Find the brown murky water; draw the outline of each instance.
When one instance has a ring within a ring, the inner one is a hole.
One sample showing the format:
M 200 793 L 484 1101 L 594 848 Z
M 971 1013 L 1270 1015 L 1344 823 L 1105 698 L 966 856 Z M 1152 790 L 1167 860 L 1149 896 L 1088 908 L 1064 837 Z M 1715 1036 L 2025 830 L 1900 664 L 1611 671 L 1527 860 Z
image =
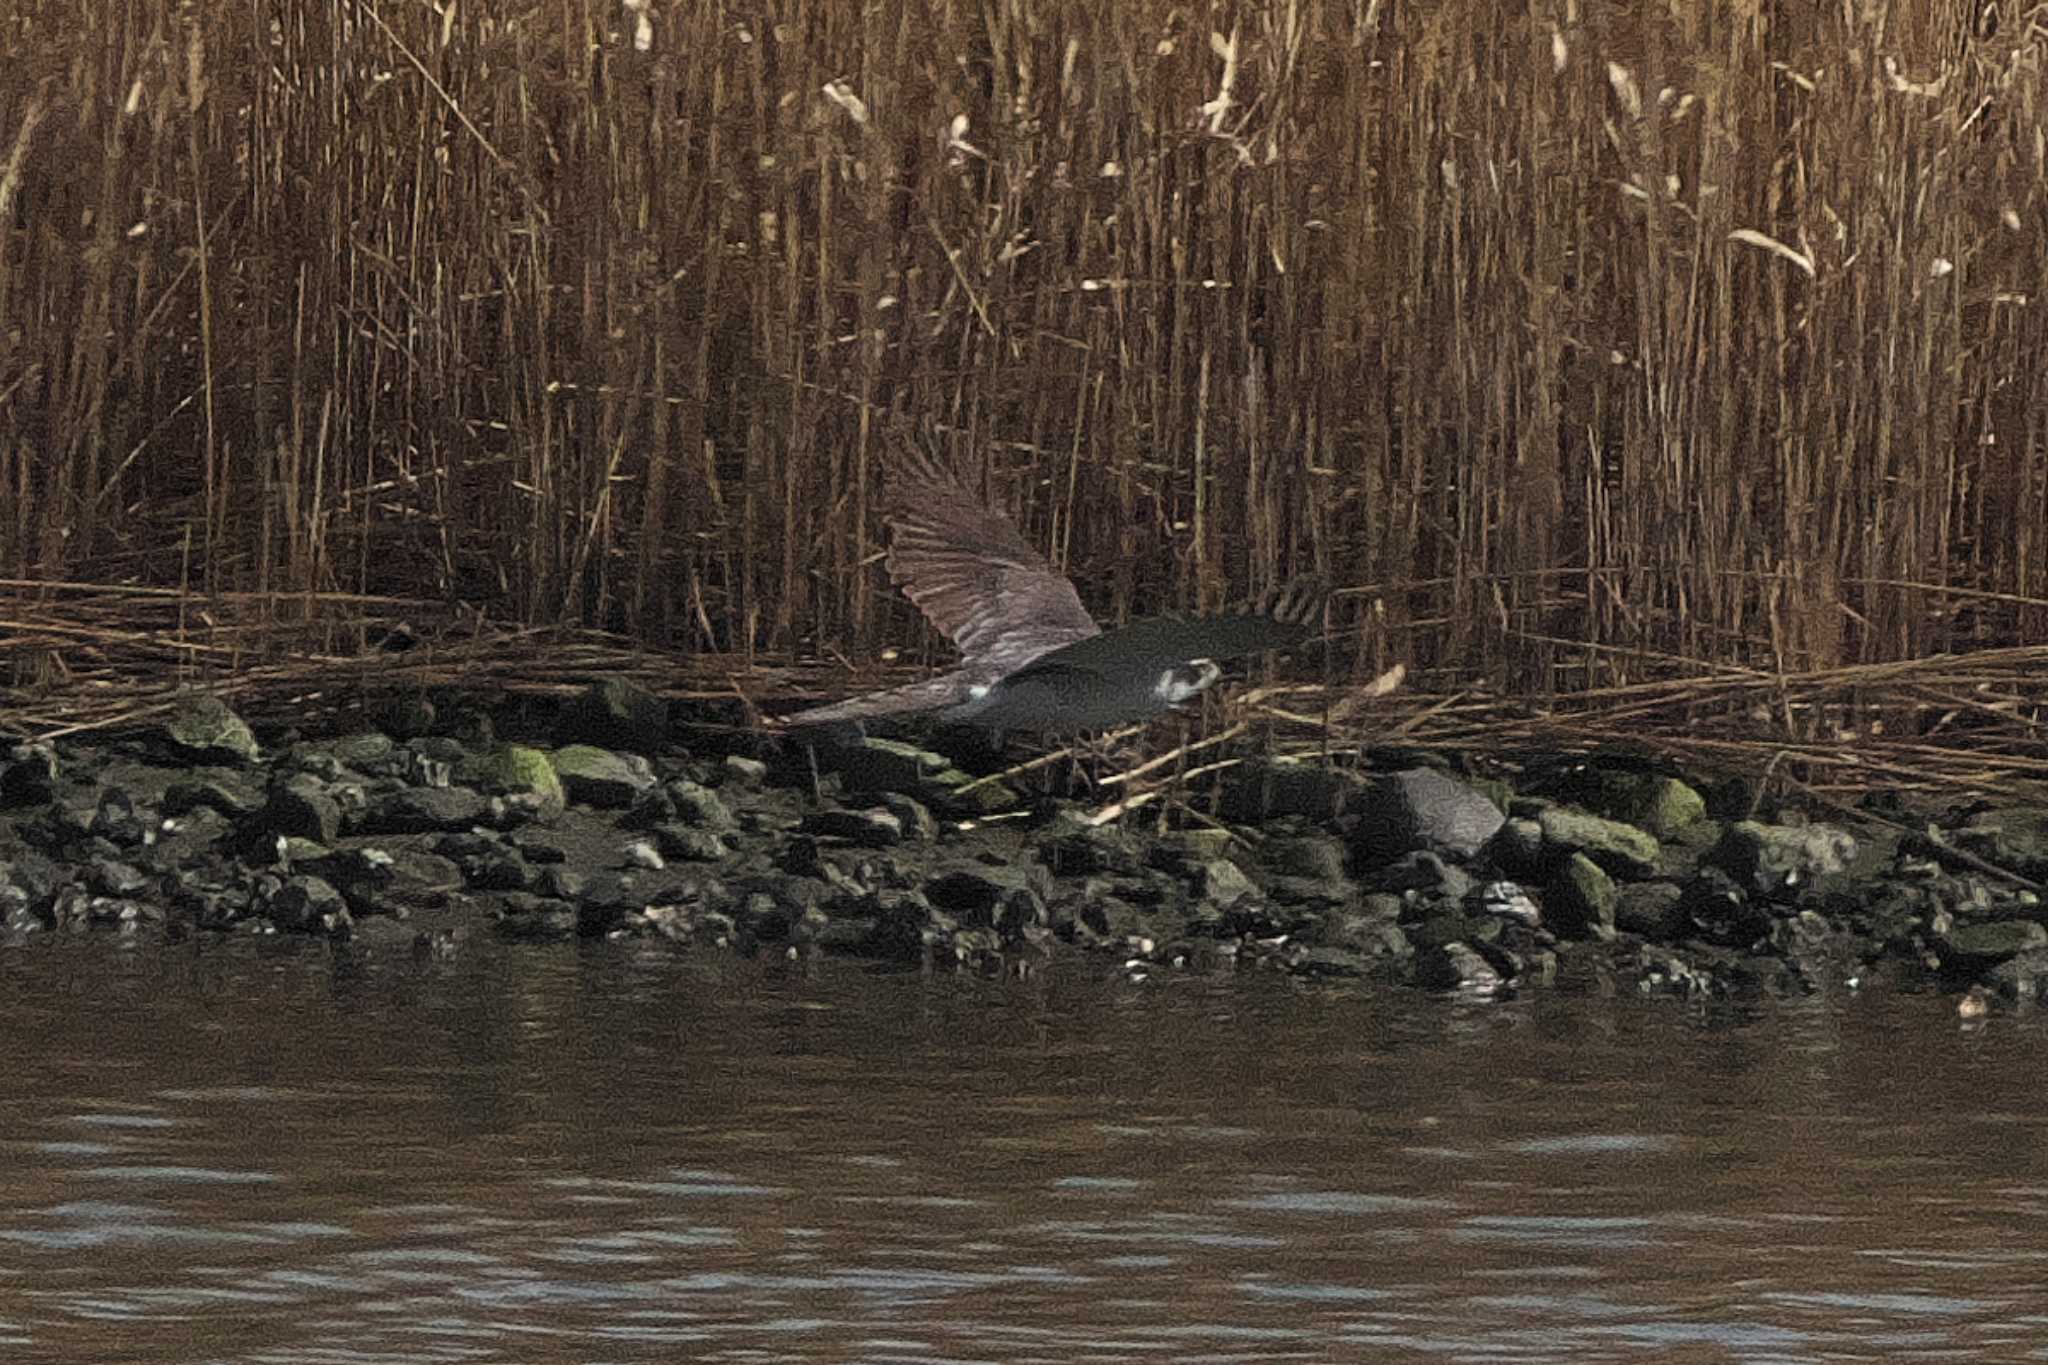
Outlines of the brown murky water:
M 1549 996 L 1491 1006 L 1311 988 L 1268 977 L 1120 979 L 1110 964 L 1074 963 L 1024 981 L 742 961 L 610 945 L 544 950 L 477 944 L 449 961 L 347 956 L 310 943 L 127 948 L 109 940 L 39 940 L 0 949 L 0 1358 L 11 1362 L 1040 1361 L 2048 1360 L 2048 1019 L 2007 1015 L 1966 1030 L 1942 999 L 1888 994 L 1704 1013 L 1674 1003 Z

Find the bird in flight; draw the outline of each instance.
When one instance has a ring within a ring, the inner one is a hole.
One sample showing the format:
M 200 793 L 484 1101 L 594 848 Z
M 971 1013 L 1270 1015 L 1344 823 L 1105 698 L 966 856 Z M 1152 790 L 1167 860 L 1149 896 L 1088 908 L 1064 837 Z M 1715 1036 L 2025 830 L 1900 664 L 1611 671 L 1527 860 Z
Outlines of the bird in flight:
M 1240 612 L 1201 617 L 1155 616 L 1104 633 L 1082 605 L 1072 583 L 1026 542 L 1014 524 L 984 503 L 919 445 L 903 439 L 888 470 L 884 512 L 893 534 L 886 561 L 893 583 L 960 650 L 960 665 L 944 675 L 781 717 L 787 727 L 809 727 L 927 713 L 942 722 L 1001 733 L 1016 730 L 1052 735 L 1102 729 L 1151 718 L 1203 692 L 1222 676 L 1218 661 L 1297 643 L 1320 625 L 1324 593 L 1309 580 L 1286 584 Z

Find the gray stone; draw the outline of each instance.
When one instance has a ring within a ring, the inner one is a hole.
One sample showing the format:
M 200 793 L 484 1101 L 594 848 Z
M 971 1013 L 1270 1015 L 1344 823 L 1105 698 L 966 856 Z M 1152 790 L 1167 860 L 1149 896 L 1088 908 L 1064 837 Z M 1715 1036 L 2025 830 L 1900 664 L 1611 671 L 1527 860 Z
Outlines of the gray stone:
M 965 814 L 987 814 L 1014 807 L 1017 795 L 1003 784 L 979 782 L 940 755 L 898 741 L 869 737 L 830 750 L 832 768 L 843 775 L 848 791 L 905 794 L 938 809 Z
M 1345 878 L 1346 854 L 1339 840 L 1325 836 L 1278 838 L 1267 841 L 1261 850 L 1264 865 L 1277 875 L 1336 882 Z
M 1857 856 L 1857 842 L 1848 832 L 1830 825 L 1767 825 L 1751 821 L 1740 821 L 1730 825 L 1702 861 L 1727 873 L 1738 887 L 1753 894 L 1772 894 L 1791 889 L 1801 889 L 1820 877 L 1843 872 Z
M 566 706 L 556 732 L 558 743 L 625 749 L 650 755 L 667 740 L 669 719 L 667 702 L 630 680 L 614 678 L 594 683 Z
M 295 774 L 271 788 L 262 816 L 262 827 L 271 832 L 304 838 L 329 845 L 340 835 L 342 824 L 341 807 L 318 779 L 306 774 Z
M 738 790 L 755 790 L 765 785 L 769 770 L 767 764 L 757 759 L 740 755 L 728 755 L 723 758 L 721 765 L 726 784 Z
M 1546 851 L 1560 857 L 1580 852 L 1609 873 L 1622 877 L 1640 879 L 1653 876 L 1657 872 L 1660 847 L 1656 839 L 1634 826 L 1564 807 L 1548 807 L 1537 816 Z
M 2048 998 L 2048 948 L 2032 948 L 2000 961 L 1983 972 L 1982 980 L 2004 998 L 2016 1004 L 2033 1004 Z
M 1973 814 L 1951 836 L 1957 845 L 1993 863 L 2036 881 L 2048 881 L 2048 807 L 2024 807 L 2010 806 L 1991 809 Z
M 1224 820 L 1242 823 L 1254 823 L 1291 816 L 1322 822 L 1332 819 L 1348 810 L 1364 789 L 1357 775 L 1313 762 L 1283 759 L 1259 759 L 1238 766 L 1226 775 L 1219 809 Z
M 1495 804 L 1453 776 L 1432 768 L 1414 768 L 1377 778 L 1370 785 L 1360 808 L 1361 813 L 1353 845 L 1367 862 L 1384 862 L 1411 851 L 1421 850 L 1459 858 L 1471 858 L 1494 836 L 1506 819 Z
M 260 758 L 260 749 L 249 726 L 219 698 L 204 693 L 184 693 L 174 703 L 172 715 L 165 724 L 165 734 L 180 749 L 203 758 L 225 758 L 250 764 Z
M 602 809 L 627 809 L 638 795 L 656 786 L 656 778 L 651 766 L 645 758 L 635 754 L 621 754 L 584 745 L 572 745 L 555 751 L 553 764 L 570 799 Z
M 510 809 L 537 821 L 552 822 L 560 818 L 566 810 L 567 792 L 553 762 L 539 750 L 506 743 L 463 765 L 462 771 L 482 791 L 504 797 Z
M 1618 896 L 1614 882 L 1591 858 L 1582 853 L 1574 853 L 1562 865 L 1549 884 L 1545 899 L 1546 921 L 1559 934 L 1572 938 L 1610 940 L 1614 937 Z
M 1622 818 L 1662 840 L 1674 839 L 1706 819 L 1706 802 L 1699 792 L 1684 782 L 1664 775 L 1645 775 L 1637 785 L 1621 812 Z
M 1675 937 L 1683 930 L 1683 919 L 1678 910 L 1682 893 L 1678 884 L 1662 881 L 1625 883 L 1618 887 L 1613 921 L 1616 929 L 1646 938 L 1659 939 Z
M 937 823 L 930 811 L 915 798 L 898 793 L 882 793 L 880 797 L 885 809 L 895 817 L 905 839 L 920 842 L 929 842 L 937 838 L 938 828 Z
M 505 896 L 497 915 L 496 924 L 497 931 L 507 937 L 529 941 L 557 941 L 575 936 L 579 930 L 581 918 L 577 907 L 561 900 L 520 893 Z
M 664 822 L 654 826 L 651 831 L 661 852 L 669 858 L 688 861 L 709 862 L 720 861 L 730 855 L 730 850 L 722 836 L 710 830 L 694 828 L 674 822 Z
M 2048 946 L 2048 929 L 2031 920 L 2012 919 L 1972 923 L 1955 927 L 1946 938 L 1947 955 L 1965 967 L 1982 968 L 2004 959 Z
M 350 926 L 350 915 L 341 893 L 331 884 L 319 877 L 301 874 L 289 877 L 261 902 L 262 912 L 281 930 L 296 932 L 310 931 L 343 932 Z
M 464 787 L 406 789 L 388 793 L 374 801 L 364 816 L 363 825 L 366 832 L 378 834 L 468 830 L 483 820 L 489 809 L 489 802 L 479 793 Z
M 374 730 L 337 738 L 324 746 L 328 753 L 345 766 L 364 771 L 373 770 L 388 764 L 397 750 L 397 743 L 388 735 Z
M 1198 871 L 1196 893 L 1202 903 L 1215 908 L 1226 909 L 1246 900 L 1259 898 L 1258 888 L 1234 861 L 1224 858 L 1216 858 L 1203 863 Z
M 1427 987 L 1482 998 L 1497 996 L 1507 988 L 1507 982 L 1486 957 L 1464 942 L 1453 941 L 1419 951 L 1416 962 L 1417 982 Z
M 678 779 L 665 784 L 664 789 L 674 808 L 676 816 L 690 825 L 719 832 L 729 831 L 737 827 L 737 822 L 725 801 L 713 790 L 693 781 Z
M 54 746 L 46 742 L 26 742 L 12 746 L 0 762 L 0 808 L 43 804 L 53 799 L 59 771 L 58 757 Z
M 886 810 L 828 810 L 815 813 L 805 820 L 802 827 L 805 832 L 822 837 L 846 841 L 863 847 L 876 848 L 891 847 L 902 842 L 903 832 L 901 823 L 894 814 Z
M 253 783 L 231 771 L 202 769 L 168 785 L 163 800 L 163 811 L 170 816 L 182 816 L 199 809 L 211 809 L 225 816 L 238 819 L 253 814 L 265 805 L 264 797 Z

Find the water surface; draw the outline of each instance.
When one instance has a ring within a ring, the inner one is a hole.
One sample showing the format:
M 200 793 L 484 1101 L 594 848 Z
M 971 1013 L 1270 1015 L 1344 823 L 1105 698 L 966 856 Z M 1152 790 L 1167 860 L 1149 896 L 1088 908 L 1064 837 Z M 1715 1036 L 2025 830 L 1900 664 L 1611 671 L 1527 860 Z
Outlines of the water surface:
M 1722 1009 L 1552 993 L 1489 1006 L 1396 991 L 1313 987 L 1266 974 L 1128 979 L 1107 961 L 1001 978 L 731 958 L 609 943 L 542 949 L 476 943 L 445 960 L 252 939 L 169 946 L 46 937 L 0 948 L 0 1358 L 11 1362 L 984 1361 L 2048 1360 L 2048 1024 L 2029 1014 L 1959 1025 L 1948 1000 L 1888 992 Z

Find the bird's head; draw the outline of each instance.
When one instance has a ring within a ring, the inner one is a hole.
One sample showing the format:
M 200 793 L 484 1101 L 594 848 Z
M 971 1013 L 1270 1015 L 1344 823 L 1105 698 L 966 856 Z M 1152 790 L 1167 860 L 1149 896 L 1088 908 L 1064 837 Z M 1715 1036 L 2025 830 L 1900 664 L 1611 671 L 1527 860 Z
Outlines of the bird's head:
M 1176 705 L 1193 697 L 1213 685 L 1221 676 L 1222 670 L 1217 663 L 1209 659 L 1195 659 L 1163 670 L 1152 690 L 1166 706 Z

